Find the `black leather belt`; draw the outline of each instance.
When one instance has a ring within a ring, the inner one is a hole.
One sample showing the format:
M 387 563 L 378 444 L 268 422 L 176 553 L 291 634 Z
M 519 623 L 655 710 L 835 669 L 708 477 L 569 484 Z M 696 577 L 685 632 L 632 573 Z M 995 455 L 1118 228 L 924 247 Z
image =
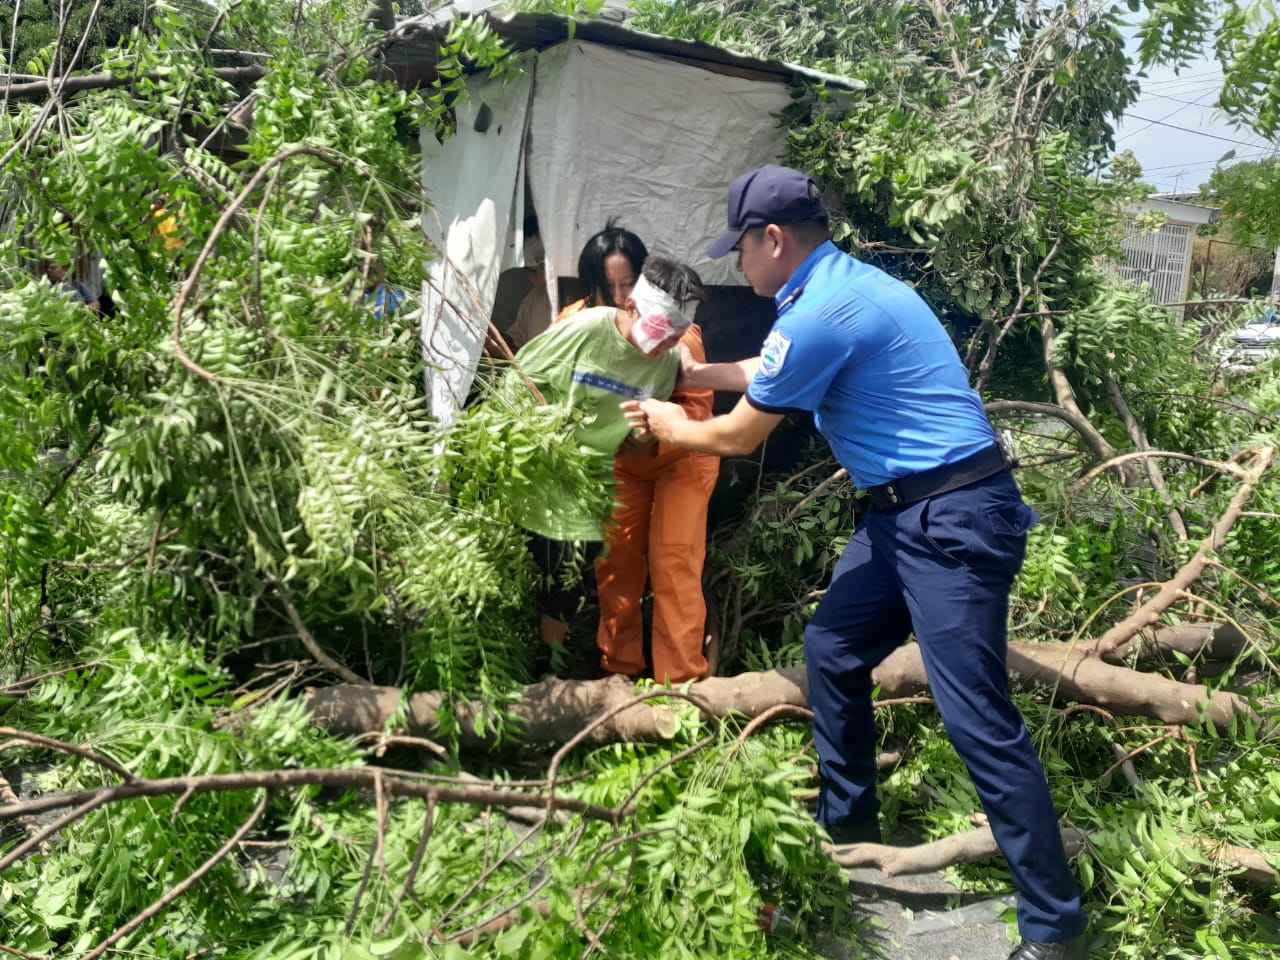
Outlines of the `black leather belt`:
M 956 489 L 989 477 L 1008 467 L 999 444 L 994 444 L 984 450 L 956 462 L 900 478 L 883 485 L 867 488 L 866 493 L 873 509 L 883 511 L 898 509 L 912 503 Z

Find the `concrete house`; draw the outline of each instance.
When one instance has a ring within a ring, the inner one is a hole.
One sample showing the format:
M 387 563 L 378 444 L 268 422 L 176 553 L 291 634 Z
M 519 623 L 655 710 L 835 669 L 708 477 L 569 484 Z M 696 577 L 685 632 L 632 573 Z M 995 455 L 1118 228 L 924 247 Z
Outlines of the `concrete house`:
M 1157 195 L 1149 197 L 1130 211 L 1126 235 L 1121 245 L 1126 258 L 1118 268 L 1119 275 L 1124 279 L 1150 287 L 1152 299 L 1158 303 L 1176 303 L 1187 299 L 1190 279 L 1192 249 L 1197 227 L 1218 218 L 1218 210 L 1186 201 L 1186 195 Z M 1144 232 L 1137 225 L 1137 218 L 1144 213 L 1162 213 L 1168 217 L 1168 222 L 1157 230 Z M 1174 308 L 1180 316 L 1182 308 Z

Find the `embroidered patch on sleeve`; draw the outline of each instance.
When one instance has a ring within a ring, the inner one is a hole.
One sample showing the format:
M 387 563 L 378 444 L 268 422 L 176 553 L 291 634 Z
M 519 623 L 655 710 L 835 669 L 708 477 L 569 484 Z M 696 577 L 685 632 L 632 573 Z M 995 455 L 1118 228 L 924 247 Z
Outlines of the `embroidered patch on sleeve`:
M 771 378 L 781 370 L 792 343 L 790 339 L 777 330 L 773 330 L 766 339 L 762 347 L 757 375 L 762 378 Z

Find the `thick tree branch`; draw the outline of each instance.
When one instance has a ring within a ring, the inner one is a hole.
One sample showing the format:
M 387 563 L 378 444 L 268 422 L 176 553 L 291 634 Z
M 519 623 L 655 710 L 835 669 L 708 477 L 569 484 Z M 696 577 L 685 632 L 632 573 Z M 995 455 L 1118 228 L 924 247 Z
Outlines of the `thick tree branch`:
M 1161 614 L 1174 604 L 1180 595 L 1199 579 L 1213 554 L 1221 550 L 1229 533 L 1241 515 L 1256 486 L 1270 465 L 1274 452 L 1272 447 L 1261 449 L 1247 480 L 1243 482 L 1227 508 L 1191 559 L 1172 578 L 1162 585 L 1154 597 L 1111 628 L 1098 640 L 1094 648 L 1099 656 L 1104 657 L 1128 641 L 1142 629 L 1155 623 Z
M 1231 623 L 1188 623 L 1163 627 L 1148 637 L 1139 632 L 1126 641 L 1103 652 L 1098 648 L 1099 640 L 1077 645 L 1077 649 L 1093 649 L 1107 661 L 1117 665 L 1162 663 L 1171 662 L 1178 654 L 1194 661 L 1203 660 L 1216 663 L 1232 663 L 1249 647 L 1249 638 Z
M 845 868 L 876 867 L 889 876 L 932 872 L 951 866 L 991 859 L 1001 856 L 990 828 L 985 826 L 972 831 L 911 847 L 897 847 L 879 844 L 824 845 L 824 849 L 837 864 Z M 1254 886 L 1273 886 L 1277 881 L 1277 872 L 1264 853 L 1249 848 L 1217 843 L 1206 838 L 1183 836 L 1180 840 L 1184 846 L 1206 856 L 1212 869 L 1224 871 Z M 1089 834 L 1072 826 L 1062 826 L 1061 839 L 1068 858 L 1075 858 L 1089 845 Z
M 296 769 L 143 780 L 113 787 L 68 794 L 47 795 L 0 808 L 0 821 L 70 807 L 82 808 L 138 798 L 264 789 L 277 792 L 304 786 L 318 786 L 373 790 L 376 776 L 383 777 L 383 789 L 391 796 L 410 796 L 434 800 L 438 803 L 455 803 L 503 808 L 529 806 L 531 801 L 542 799 L 528 793 L 492 787 L 460 787 L 414 782 L 375 768 L 360 767 L 347 769 Z M 586 818 L 612 822 L 618 811 L 568 797 L 556 796 L 553 805 Z
M 837 864 L 845 868 L 876 867 L 889 876 L 934 872 L 951 866 L 991 859 L 1001 856 L 989 826 L 985 827 L 911 847 L 901 847 L 872 843 L 837 845 L 825 844 L 824 849 Z M 1061 838 L 1068 859 L 1078 856 L 1086 847 L 1085 834 L 1073 827 L 1062 827 Z
M 1185 461 L 1209 468 L 1222 473 L 1227 473 L 1243 481 L 1247 481 L 1251 475 L 1248 470 L 1226 461 L 1218 461 L 1173 451 L 1148 450 L 1127 453 L 1113 457 L 1097 465 L 1083 476 L 1068 486 L 1066 492 L 1073 496 L 1106 471 L 1130 462 L 1152 458 L 1161 458 Z
M 1108 374 L 1104 374 L 1103 381 L 1109 397 L 1137 450 L 1141 452 L 1147 452 L 1151 450 L 1148 440 L 1133 414 L 1117 382 Z M 1174 504 L 1156 457 L 1145 458 L 1143 462 L 1153 488 L 1161 498 L 1168 510 L 1167 517 L 1179 540 L 1184 542 L 1190 537 L 1181 513 Z
M 1041 321 L 1041 334 L 1044 346 L 1043 355 L 1050 382 L 1058 405 L 1075 418 L 1074 424 L 1087 444 L 1098 453 L 1100 459 L 1107 459 L 1115 455 L 1115 451 L 1103 436 L 1081 411 L 1076 401 L 1073 389 L 1063 369 L 1054 356 L 1056 331 L 1052 317 L 1044 316 Z
M 1095 459 L 1106 460 L 1114 456 L 1114 449 L 1106 442 L 1084 415 L 1055 404 L 1013 400 L 1001 400 L 985 403 L 985 409 L 989 416 L 996 417 L 1003 415 L 1028 415 L 1058 419 L 1072 428 L 1080 438 Z
M 1091 645 L 1011 643 L 1009 662 L 1012 688 L 1032 692 L 1054 691 L 1058 699 L 1093 704 L 1119 715 L 1150 717 L 1168 724 L 1199 724 L 1204 711 L 1219 728 L 1226 728 L 1236 716 L 1256 717 L 1247 700 L 1235 694 L 1114 665 Z M 660 703 L 639 701 L 630 682 L 620 677 L 589 681 L 546 680 L 527 688 L 523 697 L 508 707 L 518 723 L 520 741 L 528 743 L 667 741 L 675 734 L 671 708 Z M 806 671 L 802 666 L 727 677 L 710 677 L 692 686 L 689 697 L 708 718 L 759 717 L 782 705 L 808 708 Z M 402 692 L 396 688 L 365 686 L 335 686 L 311 692 L 314 721 L 332 732 L 354 735 L 382 728 L 401 706 Z M 872 674 L 884 700 L 923 695 L 929 688 L 918 646 L 911 644 L 896 649 Z M 405 722 L 409 735 L 435 736 L 444 699 L 440 693 L 415 693 L 407 696 Z M 486 705 L 462 701 L 452 704 L 465 750 L 485 750 L 494 744 L 474 732 L 489 714 Z M 662 691 L 644 694 L 648 701 L 661 700 Z M 1209 657 L 1216 648 L 1205 647 L 1202 656 Z M 1193 645 L 1193 639 L 1170 646 Z M 592 726 L 608 713 L 608 721 Z
M 168 72 L 153 71 L 136 76 L 121 76 L 114 74 L 93 74 L 55 78 L 58 93 L 62 95 L 98 89 L 107 89 L 130 85 L 142 80 L 156 81 L 164 78 Z M 13 99 L 34 99 L 49 96 L 54 90 L 48 79 L 7 85 L 0 87 L 3 96 Z M 210 68 L 209 72 L 219 79 L 235 84 L 254 82 L 265 76 L 266 68 L 260 65 Z

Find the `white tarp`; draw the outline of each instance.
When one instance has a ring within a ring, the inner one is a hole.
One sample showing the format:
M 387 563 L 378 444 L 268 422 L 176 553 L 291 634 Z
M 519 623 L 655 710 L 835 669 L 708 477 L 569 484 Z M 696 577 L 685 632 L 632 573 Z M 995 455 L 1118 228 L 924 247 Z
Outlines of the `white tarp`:
M 574 276 L 581 245 L 613 216 L 644 240 L 650 251 L 691 264 L 709 284 L 741 284 L 732 256 L 710 262 L 703 251 L 725 229 L 727 188 L 734 178 L 763 163 L 780 161 L 785 145 L 785 133 L 774 116 L 792 102 L 785 84 L 725 76 L 654 55 L 573 40 L 542 52 L 539 58 L 536 90 L 529 123 L 528 180 L 550 266 L 560 275 Z
M 518 263 L 524 202 L 522 152 L 532 79 L 532 71 L 500 79 L 474 78 L 468 83 L 469 96 L 457 109 L 457 133 L 440 144 L 429 130 L 421 136 L 426 189 L 432 205 L 424 217 L 424 230 L 444 256 L 432 265 L 423 293 L 422 341 L 428 368 L 426 378 L 432 414 L 442 423 L 450 422 L 464 401 L 476 369 L 501 271 Z M 516 245 L 507 244 L 514 223 Z

